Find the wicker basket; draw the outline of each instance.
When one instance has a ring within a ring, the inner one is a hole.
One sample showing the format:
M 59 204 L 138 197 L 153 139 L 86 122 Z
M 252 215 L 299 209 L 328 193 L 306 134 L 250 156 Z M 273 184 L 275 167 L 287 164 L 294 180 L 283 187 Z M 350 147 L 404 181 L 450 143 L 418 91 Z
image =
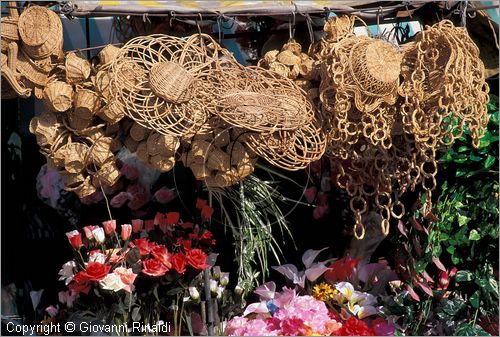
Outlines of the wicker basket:
M 66 155 L 64 161 L 64 166 L 66 171 L 70 173 L 79 173 L 83 171 L 87 165 L 86 159 L 89 148 L 88 146 L 82 143 L 72 143 L 66 146 Z
M 120 177 L 120 172 L 116 165 L 114 161 L 108 161 L 94 174 L 93 179 L 97 180 L 108 186 L 112 186 L 117 182 Z
M 33 83 L 38 86 L 45 87 L 49 80 L 49 72 L 45 69 L 36 64 L 22 49 L 18 55 L 18 60 L 17 58 L 16 67 L 17 71 L 29 81 Z
M 192 86 L 195 79 L 190 73 L 178 64 L 167 61 L 157 63 L 152 66 L 149 73 L 149 84 L 154 94 L 162 98 L 166 101 L 172 103 L 179 103 L 184 102 L 190 99 L 192 95 Z
M 72 86 L 65 82 L 59 81 L 55 81 L 48 84 L 45 88 L 43 92 L 44 101 L 49 108 L 55 111 L 62 112 L 69 110 L 72 106 L 73 100 L 73 91 Z
M 7 41 L 18 41 L 20 37 L 19 38 L 18 23 L 18 19 L 15 19 L 11 17 L 2 17 L 0 23 L 0 31 L 2 39 L 7 39 Z
M 171 170 L 175 165 L 175 159 L 172 157 L 166 156 L 159 154 L 149 158 L 149 162 L 150 166 L 161 171 L 162 172 L 167 172 Z
M 180 143 L 177 137 L 169 135 L 162 135 L 155 132 L 151 132 L 147 140 L 147 146 L 148 152 L 150 156 L 154 156 L 160 154 L 167 156 L 173 156 L 179 147 Z
M 89 61 L 84 58 L 77 56 L 75 52 L 71 52 L 66 55 L 65 65 L 66 71 L 66 82 L 73 84 L 79 83 L 85 80 L 89 77 L 91 71 L 91 67 Z
M 114 100 L 110 102 L 105 106 L 98 112 L 98 116 L 105 121 L 111 125 L 118 125 L 117 123 L 125 117 L 125 115 L 122 108 L 118 102 Z
M 74 115 L 79 117 L 81 119 L 92 119 L 96 114 L 100 108 L 101 103 L 100 98 L 94 91 L 86 89 L 77 89 L 74 96 Z
M 108 69 L 111 64 L 120 51 L 120 48 L 117 47 L 113 45 L 108 45 L 102 49 L 98 54 L 99 62 L 99 69 Z
M 19 32 L 22 42 L 23 49 L 34 59 L 44 59 L 52 54 L 61 55 L 58 49 L 62 49 L 63 35 L 63 31 L 61 21 L 58 15 L 44 7 L 38 6 L 30 6 L 20 14 L 18 26 Z

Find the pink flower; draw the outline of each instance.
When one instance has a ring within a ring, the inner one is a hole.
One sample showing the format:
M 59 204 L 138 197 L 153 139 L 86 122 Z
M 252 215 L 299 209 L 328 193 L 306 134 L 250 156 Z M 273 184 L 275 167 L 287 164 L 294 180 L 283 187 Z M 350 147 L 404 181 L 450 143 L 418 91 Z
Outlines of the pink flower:
M 77 249 L 83 246 L 81 235 L 77 230 L 72 230 L 74 231 L 68 232 L 66 234 L 71 245 L 74 249 Z
M 206 221 L 210 220 L 214 212 L 214 210 L 213 208 L 208 206 L 209 205 L 204 205 L 201 210 L 201 215 L 202 219 Z
M 329 206 L 327 205 L 322 205 L 314 208 L 313 213 L 313 218 L 317 220 L 322 218 L 327 214 L 329 213 Z
M 128 251 L 128 249 L 127 249 L 122 253 L 120 253 L 121 249 L 117 248 L 112 248 L 114 249 L 110 249 L 106 250 L 106 254 L 105 258 L 109 257 L 110 255 L 109 262 L 113 264 L 118 263 L 124 260 Z
M 73 306 L 73 302 L 74 302 L 78 294 L 79 293 L 72 291 L 74 290 L 69 290 L 67 291 L 60 291 L 58 294 L 58 298 L 60 303 L 64 304 L 69 308 L 71 308 Z
M 167 249 L 164 245 L 156 245 L 151 251 L 152 256 L 161 262 L 170 269 L 172 266 L 171 261 L 170 263 L 171 255 Z
M 114 270 L 114 273 L 120 276 L 121 280 L 121 281 L 127 286 L 123 289 L 128 292 L 132 292 L 134 288 L 133 284 L 137 276 L 137 274 L 133 273 L 132 269 L 130 268 L 119 267 Z
M 168 225 L 174 225 L 178 223 L 180 218 L 180 213 L 176 212 L 169 212 L 167 213 L 166 214 L 166 221 Z
M 133 166 L 128 164 L 124 164 L 120 171 L 120 173 L 128 179 L 130 180 L 134 180 L 138 178 L 139 176 L 139 172 L 137 168 Z
M 83 229 L 86 237 L 88 240 L 92 240 L 94 239 L 94 235 L 92 233 L 93 230 L 99 228 L 98 226 L 85 226 Z
M 132 225 L 128 224 L 124 224 L 122 225 L 121 226 L 121 239 L 124 241 L 128 240 L 130 238 L 132 230 Z
M 140 219 L 133 219 L 135 220 L 131 220 L 132 224 L 133 232 L 136 233 L 141 232 L 144 224 L 144 221 Z
M 104 197 L 103 193 L 99 190 L 98 190 L 93 193 L 92 194 L 82 198 L 79 200 L 84 204 L 89 205 L 97 203 L 103 200 L 104 198 Z
M 309 335 L 308 332 L 309 332 L 306 325 L 305 325 L 303 320 L 297 317 L 286 317 L 281 323 L 282 335 L 287 336 L 305 336 Z
M 102 222 L 104 230 L 107 235 L 110 235 L 115 232 L 116 228 L 116 220 L 110 220 Z
M 154 228 L 154 224 L 155 224 L 154 220 L 145 220 L 145 230 L 148 232 L 153 230 Z
M 394 325 L 388 322 L 388 321 L 381 317 L 378 317 L 372 321 L 372 325 L 371 327 L 375 334 L 379 336 L 393 336 L 395 331 L 395 329 Z
M 201 211 L 203 208 L 203 207 L 207 205 L 207 201 L 202 199 L 197 198 L 196 207 L 197 209 Z
M 449 276 L 447 272 L 441 270 L 439 278 L 439 283 L 442 288 L 443 289 L 447 289 L 447 288 L 449 284 Z
M 154 224 L 160 227 L 165 226 L 163 225 L 167 223 L 166 222 L 165 215 L 161 213 L 157 212 L 154 219 Z
M 54 317 L 58 314 L 59 310 L 59 309 L 51 305 L 50 306 L 45 309 L 45 310 L 49 315 L 50 317 Z
M 132 195 L 131 194 L 124 191 L 122 191 L 114 196 L 110 201 L 110 203 L 111 207 L 115 208 L 119 208 L 123 206 L 125 203 L 126 202 L 131 199 Z
M 174 190 L 166 188 L 160 188 L 154 195 L 154 199 L 155 197 L 156 201 L 162 204 L 166 204 L 170 202 L 174 199 L 176 198 L 176 194 Z

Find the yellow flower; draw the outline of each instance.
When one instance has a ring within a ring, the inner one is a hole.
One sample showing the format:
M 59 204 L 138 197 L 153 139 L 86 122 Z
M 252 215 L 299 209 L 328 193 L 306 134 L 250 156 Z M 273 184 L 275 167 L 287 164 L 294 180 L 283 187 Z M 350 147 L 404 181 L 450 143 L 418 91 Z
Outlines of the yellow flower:
M 335 295 L 339 292 L 330 285 L 330 284 L 325 283 L 321 283 L 314 286 L 312 292 L 313 297 L 318 300 L 322 301 L 326 301 L 333 300 Z

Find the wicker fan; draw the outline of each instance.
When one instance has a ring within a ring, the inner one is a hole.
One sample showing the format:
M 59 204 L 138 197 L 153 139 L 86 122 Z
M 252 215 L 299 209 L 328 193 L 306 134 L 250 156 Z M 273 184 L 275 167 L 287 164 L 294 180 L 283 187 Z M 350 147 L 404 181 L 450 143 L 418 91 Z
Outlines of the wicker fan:
M 122 107 L 126 115 L 145 127 L 152 129 L 162 134 L 181 136 L 187 133 L 204 132 L 201 128 L 209 116 L 215 109 L 215 98 L 209 94 L 208 88 L 209 84 L 206 80 L 207 74 L 221 62 L 219 59 L 223 52 L 213 39 L 206 35 L 194 35 L 186 39 L 182 39 L 165 35 L 153 35 L 142 37 L 134 38 L 121 48 L 120 52 L 111 65 L 113 91 L 118 94 L 117 101 Z M 231 57 L 228 62 L 235 62 Z

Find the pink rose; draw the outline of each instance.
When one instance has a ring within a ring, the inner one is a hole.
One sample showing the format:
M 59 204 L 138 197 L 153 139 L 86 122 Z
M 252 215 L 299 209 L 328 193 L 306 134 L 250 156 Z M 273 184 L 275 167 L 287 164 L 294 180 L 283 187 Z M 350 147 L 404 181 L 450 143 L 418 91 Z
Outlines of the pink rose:
M 142 231 L 144 225 L 144 221 L 140 219 L 133 219 L 135 220 L 131 220 L 132 224 L 132 229 L 134 233 L 137 233 Z
M 168 267 L 163 264 L 163 263 L 156 259 L 148 259 L 143 262 L 143 267 L 142 272 L 147 275 L 156 277 L 165 275 L 165 274 L 169 269 Z
M 77 230 L 72 230 L 74 231 L 68 232 L 66 234 L 71 245 L 74 249 L 77 249 L 83 246 L 81 235 Z
M 317 206 L 313 211 L 313 216 L 315 220 L 320 219 L 324 217 L 325 215 L 329 213 L 329 206 L 327 205 L 320 205 L 322 206 Z
M 102 222 L 104 229 L 105 233 L 108 235 L 110 235 L 115 232 L 116 228 L 116 220 L 110 220 Z
M 151 251 L 152 256 L 161 262 L 170 269 L 172 265 L 170 261 L 171 255 L 168 251 L 166 247 L 163 245 L 156 245 Z
M 92 231 L 100 227 L 96 226 L 85 226 L 83 229 L 86 237 L 88 240 L 92 240 L 94 239 L 94 235 L 93 235 Z
M 121 225 L 121 239 L 124 241 L 128 240 L 130 238 L 132 230 L 132 226 L 129 224 L 123 224 L 125 225 Z
M 50 317 L 54 317 L 58 314 L 59 310 L 59 309 L 51 305 L 50 306 L 45 309 L 45 310 L 49 315 Z
M 121 281 L 127 286 L 123 289 L 128 292 L 132 292 L 134 287 L 133 284 L 137 276 L 137 274 L 133 273 L 132 269 L 130 268 L 119 267 L 114 270 L 114 273 L 120 276 L 121 280 Z

